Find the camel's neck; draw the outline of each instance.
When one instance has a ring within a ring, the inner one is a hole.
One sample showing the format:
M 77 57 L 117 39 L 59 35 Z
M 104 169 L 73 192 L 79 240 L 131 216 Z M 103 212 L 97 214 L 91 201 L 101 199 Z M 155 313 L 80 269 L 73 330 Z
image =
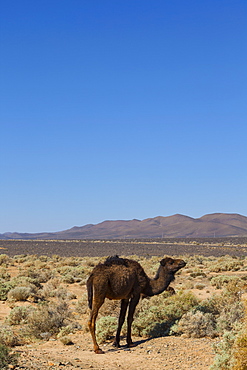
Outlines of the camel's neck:
M 149 279 L 149 282 L 147 286 L 144 294 L 148 296 L 158 295 L 159 294 L 166 290 L 169 285 L 174 279 L 174 274 L 172 273 L 170 273 L 163 268 L 160 267 L 154 279 Z

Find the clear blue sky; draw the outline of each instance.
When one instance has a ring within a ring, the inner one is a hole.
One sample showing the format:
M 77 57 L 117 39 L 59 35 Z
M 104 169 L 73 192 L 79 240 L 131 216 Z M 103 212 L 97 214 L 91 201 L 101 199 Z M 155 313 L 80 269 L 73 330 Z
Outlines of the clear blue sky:
M 216 212 L 239 213 L 247 216 L 247 0 L 86 0 L 11 0 L 0 0 L 0 67 L 1 71 L 0 144 L 0 232 L 16 231 L 25 232 L 55 231 L 111 219 L 143 219 L 160 215 L 165 216 L 180 213 L 193 217 Z

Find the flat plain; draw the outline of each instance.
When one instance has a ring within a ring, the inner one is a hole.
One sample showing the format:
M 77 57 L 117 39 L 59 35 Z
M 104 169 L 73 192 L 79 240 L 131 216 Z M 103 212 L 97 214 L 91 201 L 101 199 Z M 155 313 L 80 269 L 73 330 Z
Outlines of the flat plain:
M 99 240 L 0 240 L 0 251 L 5 254 L 12 256 L 23 254 L 44 255 L 48 256 L 57 255 L 64 257 L 72 256 L 85 257 L 96 257 L 116 255 L 135 255 L 142 256 L 187 255 L 218 256 L 227 255 L 240 257 L 247 255 L 247 237 L 240 238 L 234 237 L 232 238 L 204 238 L 192 239 L 188 238 L 168 239 L 145 239 Z

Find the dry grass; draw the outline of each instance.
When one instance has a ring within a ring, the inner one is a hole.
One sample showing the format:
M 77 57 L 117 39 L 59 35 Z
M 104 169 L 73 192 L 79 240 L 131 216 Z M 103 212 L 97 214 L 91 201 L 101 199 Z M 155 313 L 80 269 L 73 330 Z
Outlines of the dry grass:
M 158 296 L 142 300 L 137 307 L 133 324 L 133 334 L 138 336 L 151 337 L 177 334 L 192 337 L 214 336 L 224 337 L 221 349 L 216 349 L 217 354 L 214 369 L 223 369 L 223 362 L 218 359 L 227 353 L 229 364 L 233 357 L 236 363 L 240 363 L 246 352 L 246 329 L 236 336 L 237 328 L 242 324 L 244 309 L 241 297 L 247 288 L 246 283 L 247 258 L 226 256 L 222 257 L 207 257 L 196 255 L 192 256 L 177 256 L 187 261 L 187 266 L 176 274 L 176 280 L 172 285 L 178 294 L 171 296 L 165 292 Z M 73 343 L 73 333 L 78 330 L 87 330 L 87 321 L 88 313 L 85 283 L 94 266 L 105 258 L 45 256 L 30 256 L 22 255 L 11 257 L 4 255 L 0 255 L 0 300 L 5 301 L 12 308 L 5 322 L 0 322 L 0 341 L 9 346 L 14 346 L 24 340 L 31 341 L 35 338 L 39 340 L 47 340 L 52 336 L 61 340 L 65 345 Z M 119 301 L 112 301 L 106 300 L 99 313 L 99 318 L 97 322 L 97 331 L 98 339 L 102 342 L 112 337 L 115 333 L 119 311 Z M 143 267 L 149 276 L 154 276 L 159 265 L 160 257 L 154 256 L 147 258 L 134 255 L 127 257 L 137 260 Z

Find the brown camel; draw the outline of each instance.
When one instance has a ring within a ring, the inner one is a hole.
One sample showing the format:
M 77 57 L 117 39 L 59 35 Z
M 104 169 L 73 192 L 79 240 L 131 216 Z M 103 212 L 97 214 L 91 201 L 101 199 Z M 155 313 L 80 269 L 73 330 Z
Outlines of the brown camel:
M 121 300 L 121 306 L 116 335 L 114 343 L 116 347 L 120 347 L 120 332 L 125 319 L 126 312 L 128 307 L 127 330 L 127 346 L 130 347 L 134 345 L 131 339 L 131 327 L 133 320 L 134 311 L 139 301 L 141 294 L 145 297 L 159 294 L 168 288 L 170 282 L 174 280 L 174 274 L 187 264 L 182 259 L 174 259 L 167 257 L 161 260 L 159 268 L 154 279 L 150 279 L 146 274 L 140 264 L 136 261 L 124 258 L 120 258 L 116 256 L 113 257 L 108 257 L 103 264 L 98 264 L 93 270 L 87 281 L 88 300 L 88 304 L 91 311 L 88 325 L 92 336 L 95 353 L 99 354 L 104 353 L 100 348 L 96 340 L 95 331 L 95 325 L 98 312 L 103 303 L 106 298 L 117 300 Z

